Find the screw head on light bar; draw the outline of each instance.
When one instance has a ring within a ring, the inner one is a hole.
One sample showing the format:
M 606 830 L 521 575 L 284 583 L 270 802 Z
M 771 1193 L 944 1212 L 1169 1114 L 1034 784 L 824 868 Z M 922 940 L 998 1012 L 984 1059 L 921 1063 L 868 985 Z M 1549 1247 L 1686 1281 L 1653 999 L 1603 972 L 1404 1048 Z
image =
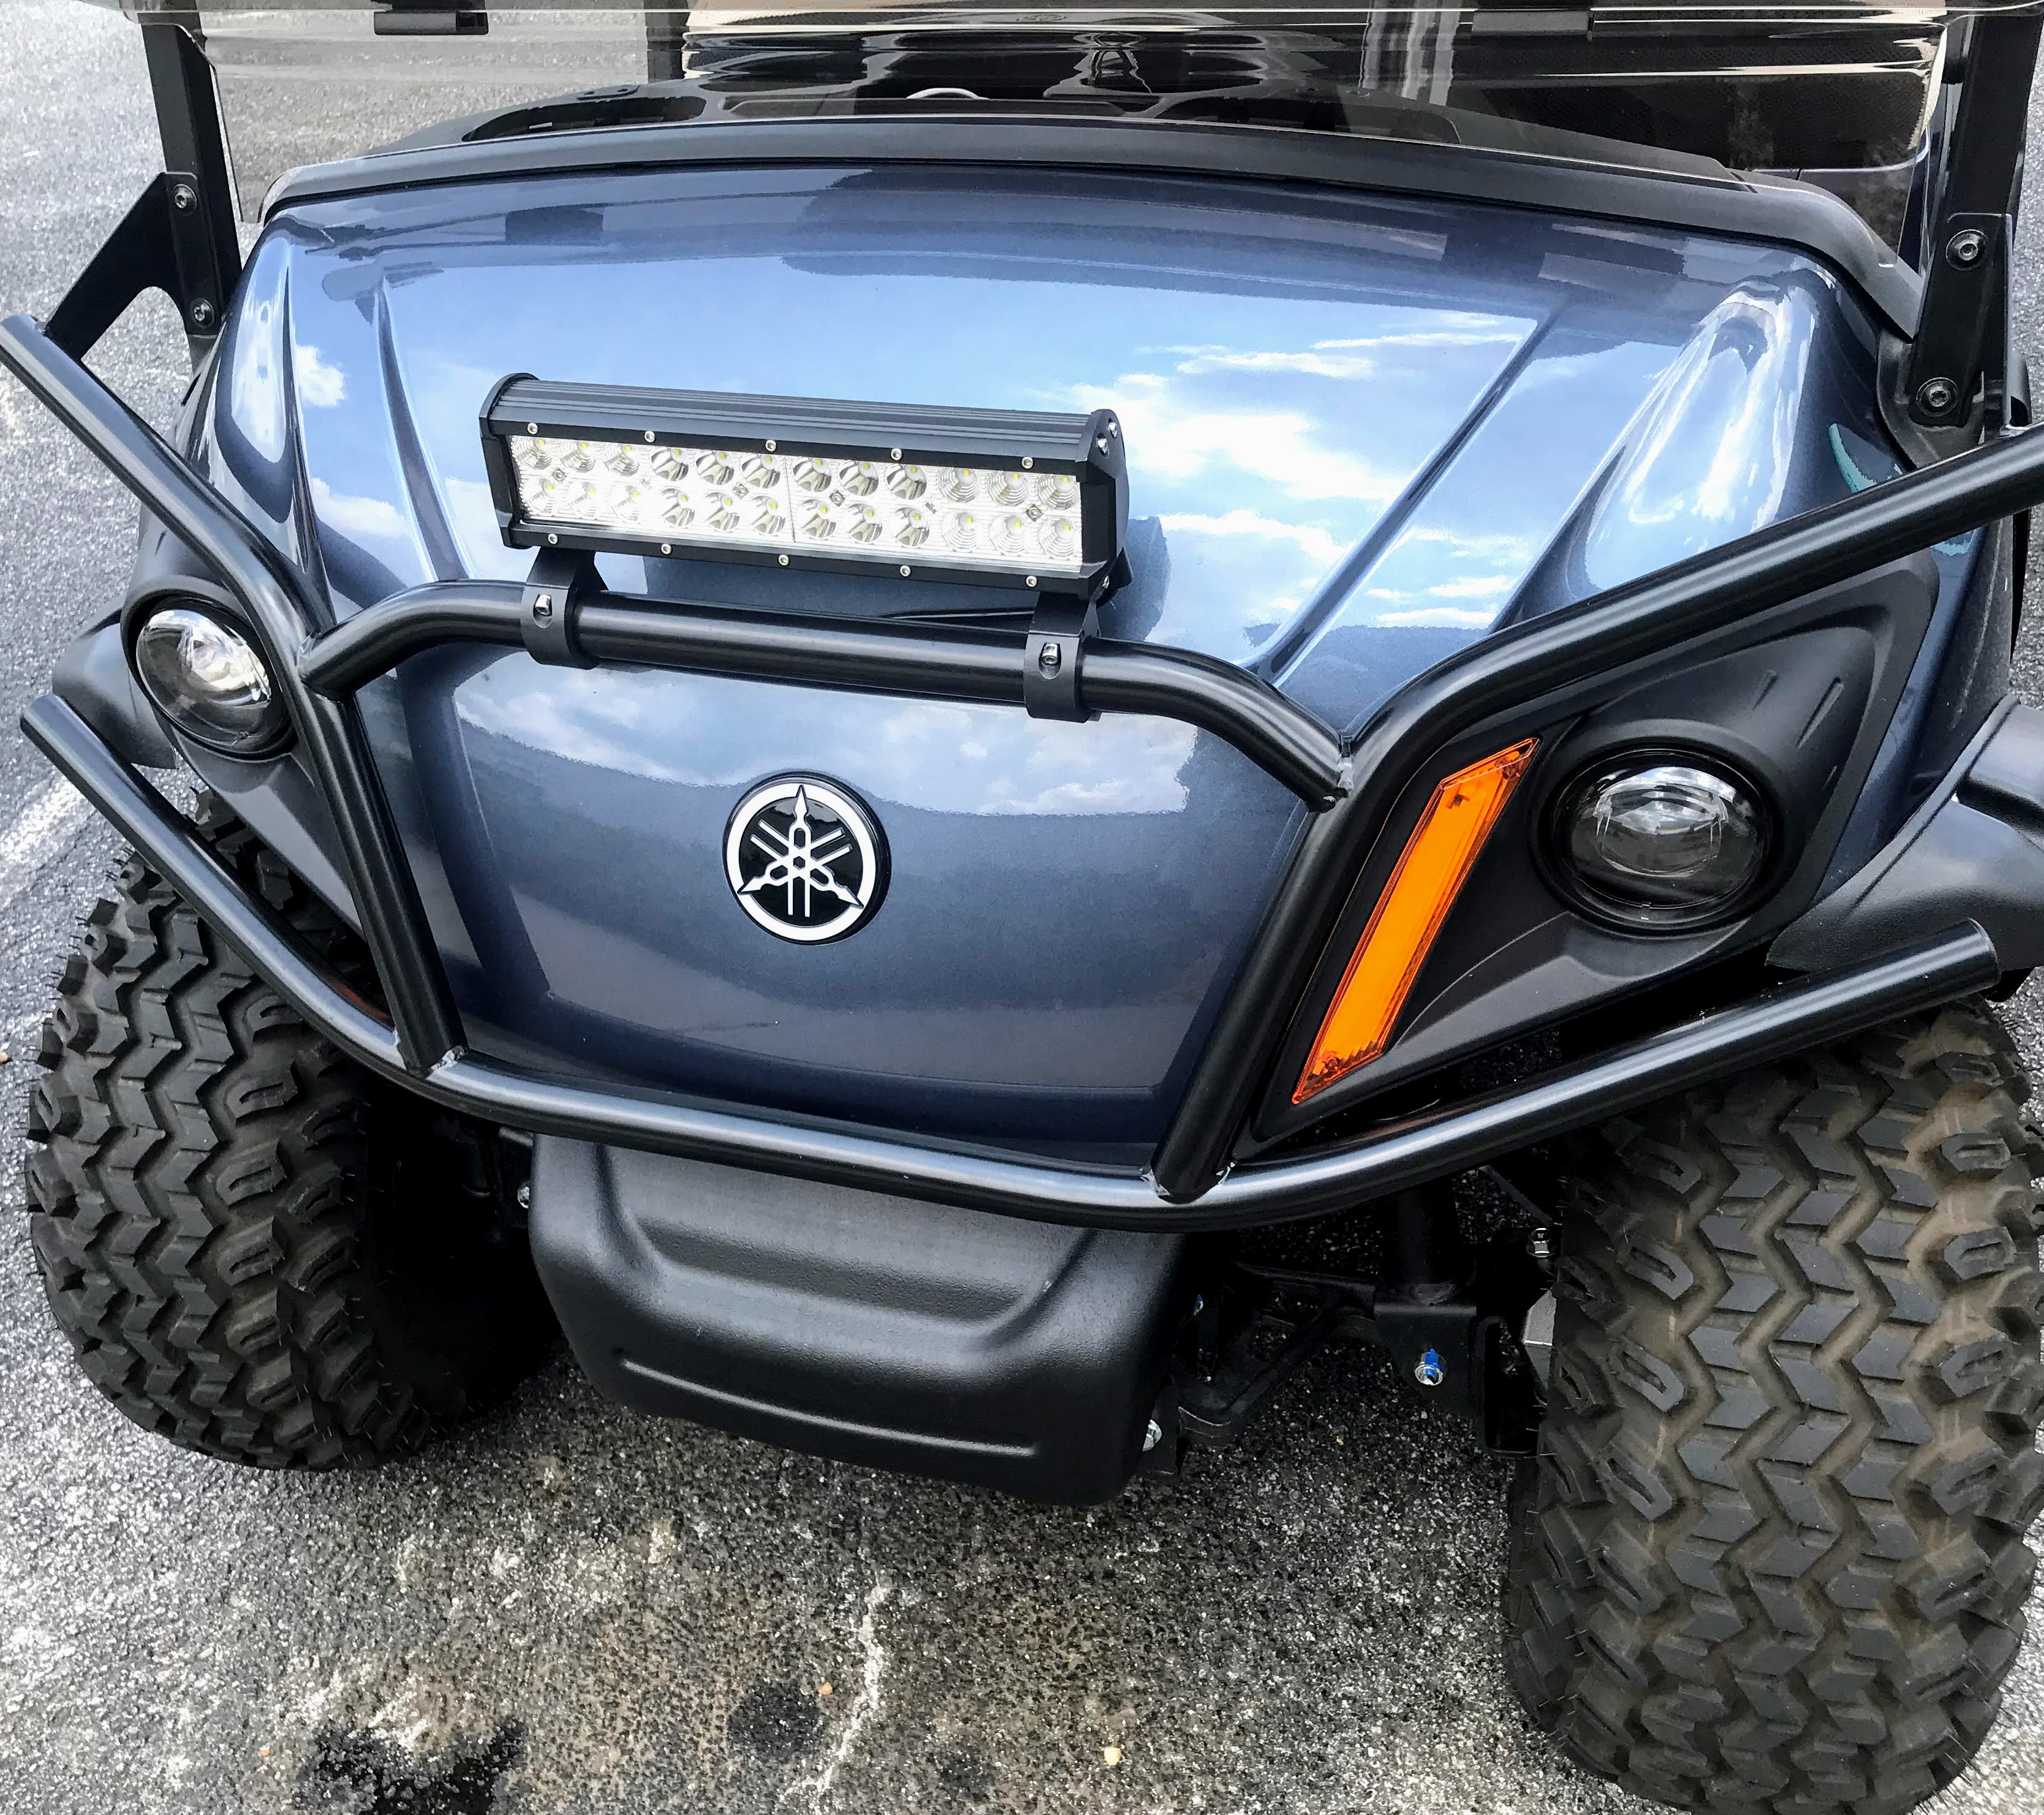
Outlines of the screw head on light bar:
M 1128 517 L 1125 461 L 1119 422 L 1110 410 L 1080 415 L 974 410 L 554 383 L 520 375 L 499 383 L 481 414 L 485 459 L 501 532 L 508 544 L 710 559 L 974 583 L 1093 598 L 1117 574 Z

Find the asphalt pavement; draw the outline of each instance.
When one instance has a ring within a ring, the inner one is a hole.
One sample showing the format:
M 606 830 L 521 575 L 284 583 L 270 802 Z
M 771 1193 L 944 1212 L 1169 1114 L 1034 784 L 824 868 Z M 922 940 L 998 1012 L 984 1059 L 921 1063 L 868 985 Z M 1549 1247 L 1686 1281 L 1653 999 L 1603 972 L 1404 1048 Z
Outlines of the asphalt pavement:
M 1645 1809 L 1557 1756 L 1520 1716 L 1500 1670 L 1496 1593 L 1505 1473 L 1458 1423 L 1419 1407 L 1369 1354 L 1333 1352 L 1306 1370 L 1243 1444 L 1093 1511 L 1060 1510 L 816 1462 L 613 1409 L 559 1358 L 494 1416 L 417 1463 L 374 1474 L 303 1479 L 240 1471 L 186 1454 L 133 1430 L 86 1386 L 47 1316 L 20 1209 L 20 1139 L 36 1023 L 82 913 L 117 857 L 115 842 L 10 729 L 0 740 L 0 1809 L 14 1815 L 306 1810 L 416 1815 L 563 1812 L 1214 1811 L 1216 1815 L 1555 1815 Z M 67 0 L 0 0 L 0 309 L 44 312 L 158 165 L 136 32 L 117 13 Z M 37 691 L 83 613 L 119 594 L 132 554 L 133 506 L 9 379 L 0 382 L 0 725 Z M 2003 1720 L 1975 1767 L 1934 1806 L 1945 1815 L 2028 1815 L 2044 1800 L 2044 1631 L 2016 1668 Z M 186 381 L 184 350 L 167 305 L 152 303 L 117 328 L 93 359 L 101 373 L 160 423 Z M 2026 337 L 2044 344 L 2035 231 L 2018 263 Z M 2034 1066 L 2044 1058 L 2034 993 L 2014 1006 Z

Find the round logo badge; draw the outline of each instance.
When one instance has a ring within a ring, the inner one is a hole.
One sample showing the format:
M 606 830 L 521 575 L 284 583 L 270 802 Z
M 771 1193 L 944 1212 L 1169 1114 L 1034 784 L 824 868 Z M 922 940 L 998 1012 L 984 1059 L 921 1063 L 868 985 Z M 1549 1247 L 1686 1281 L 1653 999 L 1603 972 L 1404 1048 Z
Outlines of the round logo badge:
M 755 922 L 780 938 L 801 943 L 822 943 L 846 936 L 863 925 L 881 904 L 887 882 L 888 858 L 885 838 L 877 821 L 848 790 L 812 776 L 783 777 L 755 787 L 737 804 L 728 826 L 724 852 L 728 881 L 740 906 Z

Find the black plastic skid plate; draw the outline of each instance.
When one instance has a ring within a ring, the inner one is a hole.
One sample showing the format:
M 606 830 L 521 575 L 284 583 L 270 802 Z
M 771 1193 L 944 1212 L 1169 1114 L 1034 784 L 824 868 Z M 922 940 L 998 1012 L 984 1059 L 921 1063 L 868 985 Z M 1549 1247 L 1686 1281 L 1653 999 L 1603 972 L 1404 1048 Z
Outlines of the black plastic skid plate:
M 1111 1497 L 1135 1469 L 1181 1315 L 1183 1236 L 1067 1228 L 544 1136 L 536 1142 L 530 1238 L 540 1274 L 578 1359 L 601 1388 L 627 1404 L 842 1460 L 995 1486 L 1030 1498 L 1084 1503 Z

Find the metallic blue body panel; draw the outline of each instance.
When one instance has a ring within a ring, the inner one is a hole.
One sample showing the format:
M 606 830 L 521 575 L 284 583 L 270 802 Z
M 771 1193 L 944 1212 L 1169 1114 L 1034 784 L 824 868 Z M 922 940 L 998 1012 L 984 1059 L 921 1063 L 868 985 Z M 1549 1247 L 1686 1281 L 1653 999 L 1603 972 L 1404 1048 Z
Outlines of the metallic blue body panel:
M 1115 407 L 1128 429 L 1134 580 L 1102 612 L 1108 634 L 1191 646 L 1256 667 L 1345 730 L 1427 666 L 1493 629 L 1846 494 L 1841 445 L 1893 461 L 1873 410 L 1873 333 L 1846 286 L 1806 256 L 1778 248 L 1487 209 L 1254 185 L 1074 173 L 889 170 L 697 170 L 450 186 L 284 213 L 254 253 L 196 440 L 211 475 L 326 578 L 343 616 L 409 583 L 465 574 L 517 578 L 528 563 L 498 540 L 477 440 L 476 410 L 502 375 L 1029 410 Z M 521 654 L 459 649 L 418 659 L 363 695 L 378 752 L 477 1043 L 594 1074 L 919 1129 L 1110 1154 L 1154 1141 L 1302 821 L 1293 798 L 1216 739 L 1161 721 L 1038 723 L 1012 711 L 865 698 L 655 672 L 542 669 Z M 893 849 L 889 898 L 855 937 L 820 948 L 782 944 L 746 920 L 724 886 L 718 851 L 729 810 L 750 785 L 781 771 L 815 771 L 851 785 L 878 810 Z M 612 586 L 661 596 L 871 614 L 989 607 L 979 589 L 606 557 Z M 1870 795 L 1862 817 L 1877 829 L 1894 802 Z

